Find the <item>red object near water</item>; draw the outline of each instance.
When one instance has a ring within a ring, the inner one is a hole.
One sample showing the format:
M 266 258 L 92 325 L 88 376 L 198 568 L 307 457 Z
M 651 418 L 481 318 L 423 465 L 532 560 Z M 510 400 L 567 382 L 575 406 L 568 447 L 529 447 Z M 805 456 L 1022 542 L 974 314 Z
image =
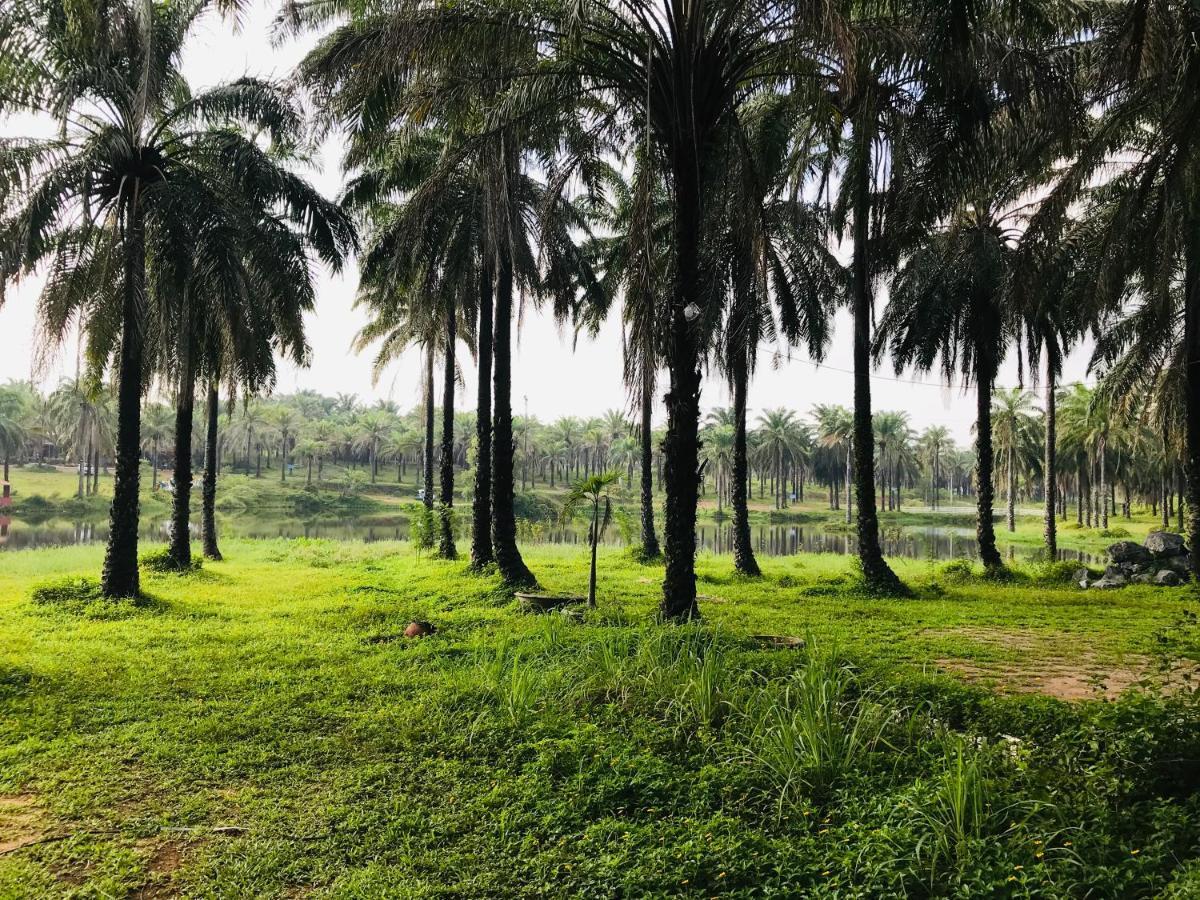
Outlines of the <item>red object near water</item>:
M 5 507 L 10 506 L 12 502 L 11 491 L 11 485 L 7 480 L 0 483 L 1 492 L 0 490 L 0 507 Z

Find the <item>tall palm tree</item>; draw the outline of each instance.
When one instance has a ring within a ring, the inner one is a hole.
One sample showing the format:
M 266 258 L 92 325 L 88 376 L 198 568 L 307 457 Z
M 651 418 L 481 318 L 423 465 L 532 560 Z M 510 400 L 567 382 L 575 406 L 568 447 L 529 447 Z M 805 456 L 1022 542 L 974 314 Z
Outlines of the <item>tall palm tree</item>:
M 423 399 L 424 420 L 423 471 L 423 504 L 432 511 L 434 499 L 432 466 L 435 440 L 434 407 L 434 377 L 435 359 L 445 340 L 445 330 L 438 310 L 418 296 L 414 299 L 408 291 L 398 297 L 387 287 L 364 279 L 360 281 L 356 305 L 367 309 L 373 317 L 357 334 L 353 346 L 354 350 L 361 353 L 378 341 L 378 346 L 373 359 L 373 379 L 376 383 L 388 366 L 410 347 L 419 346 L 424 356 Z
M 18 453 L 23 446 L 27 435 L 24 423 L 26 409 L 25 398 L 10 386 L 0 387 L 0 453 L 3 457 L 3 479 L 6 483 L 10 481 L 10 458 Z
M 477 284 L 492 284 L 492 337 L 491 520 L 493 552 L 502 577 L 511 587 L 537 583 L 517 549 L 514 495 L 511 372 L 512 323 L 515 292 L 525 289 L 532 297 L 553 294 L 556 314 L 566 316 L 577 298 L 578 288 L 596 289 L 574 237 L 588 225 L 581 213 L 528 175 L 527 155 L 535 147 L 544 161 L 558 146 L 555 135 L 506 121 L 498 123 L 495 108 L 500 94 L 512 85 L 513 66 L 533 63 L 539 51 L 539 39 L 513 17 L 497 18 L 486 4 L 474 4 L 458 9 L 402 4 L 377 17 L 350 0 L 288 3 L 282 21 L 291 30 L 320 28 L 335 21 L 342 24 L 305 59 L 300 74 L 332 118 L 376 142 L 391 125 L 426 127 L 430 122 L 450 130 L 450 148 L 437 172 L 469 158 L 478 169 L 474 196 L 483 198 L 484 226 L 478 234 L 485 237 L 483 263 L 491 272 Z M 425 183 L 434 197 L 441 174 Z M 441 211 L 433 204 L 428 211 L 435 218 Z M 370 94 L 369 112 L 362 100 Z
M 651 561 L 662 555 L 654 524 L 652 419 L 654 396 L 661 359 L 660 295 L 667 290 L 669 259 L 666 250 L 670 232 L 670 213 L 665 183 L 638 146 L 629 180 L 614 166 L 603 170 L 606 191 L 593 204 L 591 212 L 602 232 L 592 238 L 589 248 L 602 275 L 604 305 L 599 309 L 586 310 L 585 321 L 595 333 L 614 298 L 621 296 L 622 306 L 624 380 L 631 399 L 639 410 L 641 559 Z
M 817 422 L 817 439 L 821 446 L 839 451 L 845 456 L 845 478 L 846 504 L 845 515 L 847 524 L 851 523 L 853 510 L 850 493 L 853 482 L 852 472 L 853 454 L 854 417 L 851 411 L 840 405 L 819 405 L 814 410 Z
M 1027 468 L 1025 464 L 1029 453 L 1031 438 L 1036 437 L 1033 394 L 1020 388 L 998 389 L 992 399 L 992 414 L 993 442 L 1003 461 L 1001 468 L 1006 477 L 1007 525 L 1009 532 L 1015 532 L 1015 504 L 1018 471 Z
M 152 473 L 152 490 L 156 492 L 158 488 L 159 456 L 161 445 L 171 434 L 172 415 L 170 409 L 162 404 L 153 404 L 145 410 L 142 427 L 142 437 L 143 447 L 148 449 L 151 455 Z
M 1089 271 L 1091 292 L 1100 307 L 1118 309 L 1131 282 L 1137 282 L 1160 310 L 1171 306 L 1170 292 L 1180 290 L 1183 408 L 1189 546 L 1200 547 L 1200 240 L 1200 208 L 1194 199 L 1200 187 L 1200 147 L 1194 137 L 1192 124 L 1200 114 L 1200 93 L 1193 89 L 1200 70 L 1200 48 L 1194 38 L 1200 28 L 1200 9 L 1183 2 L 1139 3 L 1129 0 L 1099 6 L 1087 35 L 1085 62 L 1088 89 L 1099 99 L 1099 115 L 1092 118 L 1073 161 L 1044 202 L 1032 227 L 1036 235 L 1056 235 L 1073 214 L 1073 204 L 1091 194 L 1096 202 L 1086 204 L 1083 219 L 1100 206 L 1096 263 Z M 1151 347 L 1161 346 L 1160 335 L 1150 332 L 1143 336 Z M 1194 574 L 1200 575 L 1200 554 L 1192 553 Z M 1099 174 L 1106 181 L 1098 191 L 1093 188 Z
M 796 169 L 806 170 L 805 145 L 795 146 L 802 108 L 796 95 L 767 94 L 746 105 L 737 118 L 737 139 L 730 142 L 729 174 L 724 199 L 725 227 L 721 234 L 727 262 L 723 270 L 729 289 L 729 306 L 719 337 L 719 360 L 733 394 L 734 426 L 733 495 L 735 568 L 744 575 L 760 574 L 751 546 L 747 500 L 747 470 L 748 460 L 746 419 L 749 382 L 756 367 L 759 346 L 781 335 L 790 345 L 804 344 L 811 359 L 821 360 L 830 335 L 829 312 L 845 293 L 844 271 L 829 247 L 827 219 L 817 207 L 806 203 L 787 187 Z M 780 328 L 776 330 L 773 306 L 778 308 Z
M 942 459 L 947 450 L 954 448 L 948 429 L 943 426 L 930 426 L 921 434 L 919 439 L 921 450 L 930 474 L 930 507 L 936 510 L 940 505 L 940 494 L 942 467 Z
M 1016 235 L 1008 207 L 1019 198 L 1023 183 L 993 169 L 976 182 L 977 187 L 908 257 L 892 284 L 889 303 L 880 321 L 875 353 L 890 352 L 897 375 L 911 365 L 919 371 L 928 371 L 938 364 L 948 384 L 957 376 L 976 389 L 977 538 L 981 560 L 988 569 L 999 569 L 1004 564 L 996 547 L 993 518 L 992 390 L 996 374 L 1019 327 L 1015 305 L 1009 302 L 1008 290 L 1016 263 Z
M 159 338 L 156 317 L 148 314 L 147 251 L 160 243 L 158 236 L 194 209 L 188 198 L 224 193 L 232 170 L 258 165 L 264 155 L 253 140 L 230 128 L 196 127 L 202 123 L 230 121 L 248 124 L 261 139 L 284 142 L 294 130 L 291 112 L 257 81 L 245 79 L 192 95 L 184 87 L 178 67 L 185 41 L 202 14 L 222 4 L 205 0 L 184 4 L 123 0 L 65 8 L 61 0 L 16 0 L 0 12 L 0 52 L 7 60 L 20 47 L 27 65 L 3 68 L 0 94 L 10 106 L 48 113 L 63 124 L 58 138 L 7 145 L 0 153 L 3 188 L 0 192 L 0 277 L 7 280 L 50 259 L 52 272 L 43 292 L 43 311 L 52 339 L 60 336 L 78 311 L 88 320 L 96 352 L 109 352 L 118 372 L 118 426 L 114 491 L 102 589 L 107 598 L 137 595 L 138 468 L 142 394 L 149 374 L 147 353 Z M 120 259 L 113 289 L 108 259 Z
M 371 410 L 361 416 L 357 422 L 358 436 L 357 443 L 360 448 L 367 449 L 370 472 L 370 480 L 372 484 L 376 483 L 378 471 L 378 461 L 381 443 L 392 430 L 394 423 L 393 417 L 381 410 Z

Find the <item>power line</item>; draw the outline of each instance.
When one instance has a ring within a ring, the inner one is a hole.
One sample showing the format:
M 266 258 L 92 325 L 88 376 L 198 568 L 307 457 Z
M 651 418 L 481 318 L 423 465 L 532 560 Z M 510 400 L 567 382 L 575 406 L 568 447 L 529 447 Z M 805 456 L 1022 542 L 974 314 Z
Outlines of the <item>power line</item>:
M 871 373 L 867 376 L 872 380 L 889 382 L 907 385 L 929 387 L 941 389 L 954 389 L 957 385 L 953 382 L 948 384 L 940 381 L 928 381 L 913 379 L 906 379 Z M 824 369 L 852 376 L 856 373 L 850 369 L 846 369 L 808 359 L 781 353 L 778 349 L 771 348 L 774 358 L 778 361 L 799 362 L 809 365 L 818 370 Z M 1090 388 L 1096 388 L 1096 384 L 1076 379 L 1069 383 L 1080 383 Z M 1008 389 L 1000 385 L 993 385 L 993 390 L 1003 390 Z M 759 346 L 770 348 L 766 343 Z

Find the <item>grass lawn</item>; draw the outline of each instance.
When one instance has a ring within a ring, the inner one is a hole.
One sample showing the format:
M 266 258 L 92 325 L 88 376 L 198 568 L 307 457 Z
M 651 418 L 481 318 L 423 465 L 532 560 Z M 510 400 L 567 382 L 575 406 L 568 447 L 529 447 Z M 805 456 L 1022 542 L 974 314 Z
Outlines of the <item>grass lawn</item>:
M 1200 654 L 1189 589 L 1085 592 L 1025 572 L 1006 585 L 986 582 L 956 567 L 902 562 L 901 574 L 918 588 L 913 599 L 886 602 L 857 594 L 848 560 L 830 556 L 767 560 L 760 581 L 735 580 L 728 557 L 700 557 L 703 624 L 683 627 L 652 623 L 661 572 L 613 550 L 601 555 L 601 607 L 584 621 L 524 613 L 488 579 L 468 576 L 462 564 L 419 559 L 408 545 L 294 541 L 227 541 L 227 559 L 189 577 L 145 574 L 146 604 L 34 604 L 30 589 L 41 580 L 97 573 L 101 547 L 0 554 L 0 897 L 569 897 L 1198 896 L 1200 879 L 1200 706 L 1179 680 Z M 583 552 L 539 547 L 528 558 L 547 589 L 581 591 L 587 579 Z M 1142 677 L 1157 685 L 1160 667 L 1175 672 L 1166 691 L 1134 690 L 1113 701 L 1054 699 L 1108 694 Z M 805 636 L 805 649 L 771 649 L 753 636 Z M 436 623 L 438 634 L 416 640 L 401 637 L 412 618 Z

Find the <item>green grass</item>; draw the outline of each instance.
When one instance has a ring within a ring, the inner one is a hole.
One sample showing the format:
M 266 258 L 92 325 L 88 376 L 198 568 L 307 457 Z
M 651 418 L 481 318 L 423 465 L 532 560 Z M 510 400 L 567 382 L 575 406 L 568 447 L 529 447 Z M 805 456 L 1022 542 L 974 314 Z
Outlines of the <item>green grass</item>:
M 31 599 L 35 584 L 98 574 L 101 547 L 19 552 L 0 556 L 0 891 L 2 897 L 172 895 L 215 897 L 1050 896 L 1191 896 L 1200 883 L 1200 710 L 1191 694 L 1132 692 L 1119 701 L 1066 703 L 1038 694 L 1047 671 L 1153 672 L 1200 658 L 1191 592 L 1140 587 L 1108 593 L 1078 591 L 1031 570 L 1000 584 L 956 568 L 900 561 L 900 573 L 918 588 L 910 601 L 877 601 L 858 594 L 849 561 L 834 556 L 766 560 L 766 578 L 749 581 L 732 576 L 729 558 L 700 557 L 703 625 L 654 625 L 660 571 L 611 550 L 600 557 L 600 608 L 583 622 L 523 614 L 491 578 L 468 577 L 462 564 L 418 558 L 408 545 L 294 541 L 226 541 L 227 560 L 185 577 L 146 572 L 147 602 L 111 605 L 61 587 Z M 569 548 L 537 548 L 528 558 L 547 590 L 579 592 L 586 583 L 586 556 Z M 766 650 L 754 634 L 804 636 L 805 650 Z M 416 642 L 399 637 L 410 619 L 431 620 L 439 633 Z

